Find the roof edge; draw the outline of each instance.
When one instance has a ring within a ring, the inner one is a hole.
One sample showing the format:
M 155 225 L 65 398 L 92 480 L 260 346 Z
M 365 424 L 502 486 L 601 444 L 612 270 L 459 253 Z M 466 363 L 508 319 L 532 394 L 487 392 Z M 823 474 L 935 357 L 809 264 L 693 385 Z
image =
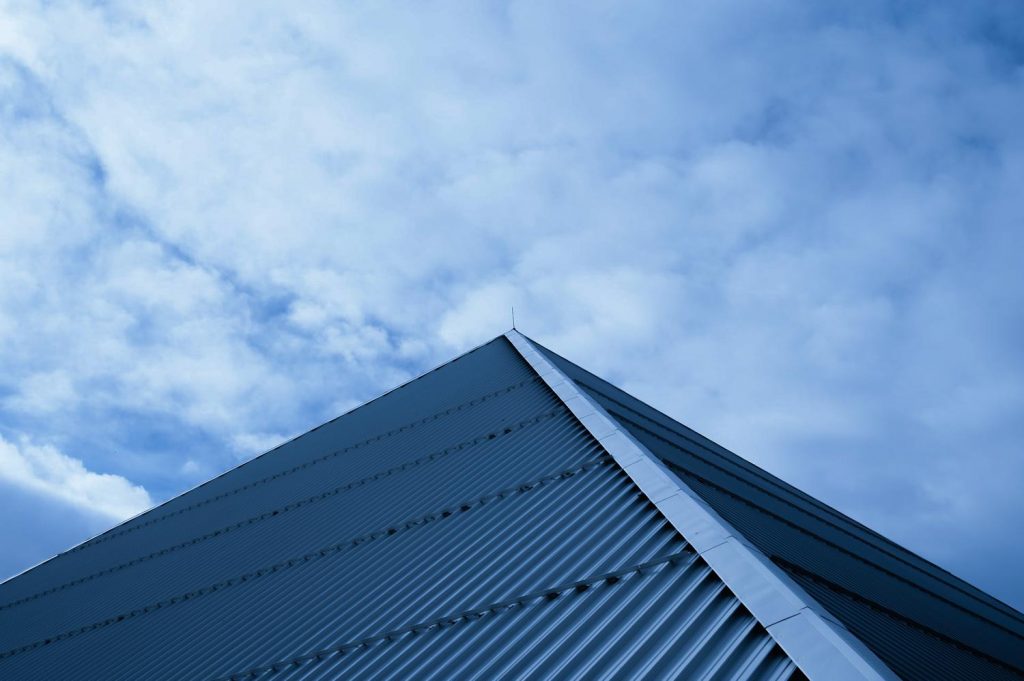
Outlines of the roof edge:
M 698 495 L 537 349 L 527 337 L 514 329 L 506 333 L 505 337 L 590 434 L 601 444 L 642 492 L 763 626 L 808 678 L 844 681 L 856 679 L 897 680 L 898 676 L 812 597 L 706 503 Z

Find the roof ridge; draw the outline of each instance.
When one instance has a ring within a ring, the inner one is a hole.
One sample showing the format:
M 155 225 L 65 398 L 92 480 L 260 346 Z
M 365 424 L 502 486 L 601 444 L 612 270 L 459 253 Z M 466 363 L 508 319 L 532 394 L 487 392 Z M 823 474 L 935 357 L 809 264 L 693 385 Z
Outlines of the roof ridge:
M 728 495 L 764 514 L 771 516 L 801 532 L 812 536 L 841 552 L 886 574 L 934 597 L 953 607 L 1024 640 L 1024 635 L 994 620 L 988 615 L 973 611 L 941 594 L 904 576 L 897 574 L 890 569 L 860 554 L 842 546 L 815 531 L 798 524 L 769 509 L 756 504 L 718 483 L 692 471 L 686 471 L 685 474 L 698 479 L 703 483 Z M 950 584 L 892 553 L 884 550 L 859 538 L 856 534 L 823 519 L 817 518 L 832 528 L 862 543 L 888 555 L 908 567 L 932 578 L 996 612 L 1010 616 L 1000 609 L 995 607 L 955 584 Z M 757 488 L 761 491 L 797 511 L 811 517 L 815 517 L 806 510 L 786 499 L 766 489 Z M 666 439 L 626 417 L 621 418 L 662 441 Z M 733 473 L 711 462 L 707 463 L 737 480 L 743 480 Z M 666 463 L 668 469 L 683 467 L 673 462 Z M 1020 619 L 1019 614 L 1015 619 Z
M 775 491 L 754 481 L 745 480 L 735 472 L 696 452 L 687 452 L 729 476 L 753 487 L 801 513 L 824 523 L 845 535 L 888 556 L 915 571 L 927 576 L 948 587 L 955 590 L 979 604 L 1024 624 L 1024 614 L 985 592 L 980 593 L 995 602 L 991 602 L 961 585 L 965 584 L 978 592 L 977 588 L 951 572 L 902 546 L 867 526 L 803 492 L 799 498 L 814 501 L 813 507 L 825 511 L 828 517 L 818 516 Z M 634 414 L 688 441 L 712 454 L 719 454 L 711 448 L 685 435 L 660 424 L 601 391 L 587 386 L 602 396 Z M 615 419 L 627 421 L 654 437 L 675 447 L 680 447 L 661 434 L 625 415 L 609 412 Z M 851 522 L 885 544 L 871 542 L 830 518 Z M 784 490 L 787 484 L 765 472 L 765 475 L 757 475 L 758 480 L 771 483 L 773 487 Z M 942 574 L 936 574 L 893 551 L 892 546 L 920 560 Z M 888 570 L 868 559 L 861 558 L 880 569 Z M 991 621 L 987 616 L 975 613 L 979 617 Z M 754 464 L 755 472 L 763 472 Z M 928 590 L 939 598 L 943 597 Z
M 844 547 L 814 531 L 801 526 L 775 512 L 757 505 L 742 496 L 703 476 L 688 471 L 684 473 L 698 479 L 704 484 L 714 488 L 761 513 L 773 517 L 797 531 L 810 536 L 842 553 L 883 573 L 956 609 L 974 618 L 985 622 L 1015 637 L 1024 641 L 1024 635 L 1007 627 L 983 614 L 975 612 L 956 602 L 884 567 Z M 682 468 L 676 464 L 669 462 L 668 468 Z
M 1024 623 L 1024 613 L 995 596 L 983 590 L 942 566 L 902 545 L 867 525 L 835 508 L 750 461 L 624 390 L 610 381 L 590 371 L 531 339 L 527 338 L 531 343 L 589 376 L 634 400 L 667 421 L 667 425 L 636 409 L 609 394 L 606 390 L 587 384 L 585 388 L 618 405 L 727 462 L 741 467 L 762 481 L 780 490 L 792 493 L 815 508 L 836 519 L 850 523 L 885 545 L 890 549 L 858 539 L 863 543 L 884 552 L 908 566 L 939 581 L 997 612 Z M 933 574 L 905 558 L 900 558 L 891 549 L 897 549 L 920 561 L 928 567 L 942 574 Z M 634 424 L 662 440 L 679 447 L 663 436 L 630 419 Z M 727 470 L 703 457 L 698 457 L 733 477 L 735 473 Z M 773 495 L 767 488 L 759 487 L 762 491 Z M 677 427 L 688 432 L 680 432 Z
M 896 679 L 895 674 L 882 661 L 791 578 L 748 541 L 628 432 L 595 401 L 534 347 L 533 343 L 516 329 L 504 334 L 523 358 L 565 404 L 580 423 L 611 455 L 616 462 L 667 520 L 698 553 L 809 678 L 836 679 Z

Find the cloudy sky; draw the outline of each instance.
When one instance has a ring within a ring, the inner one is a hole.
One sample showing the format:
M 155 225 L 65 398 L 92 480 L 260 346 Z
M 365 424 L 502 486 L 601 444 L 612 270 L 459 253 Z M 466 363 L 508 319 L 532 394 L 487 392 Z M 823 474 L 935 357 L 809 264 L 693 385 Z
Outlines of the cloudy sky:
M 1024 606 L 1024 545 L 1019 538 L 1024 502 L 1024 12 L 1018 2 L 745 2 L 416 3 L 352 2 L 0 2 L 0 518 L 0 575 L 13 574 L 506 330 L 512 303 L 523 331 L 767 468 L 1020 608 Z

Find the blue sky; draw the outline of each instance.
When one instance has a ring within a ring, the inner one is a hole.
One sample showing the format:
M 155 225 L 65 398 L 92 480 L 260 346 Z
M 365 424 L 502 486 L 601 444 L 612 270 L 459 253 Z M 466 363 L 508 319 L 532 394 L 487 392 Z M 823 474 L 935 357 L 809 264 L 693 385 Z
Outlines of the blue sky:
M 1024 515 L 1024 201 L 1024 12 L 1016 2 L 533 3 L 176 2 L 0 2 L 0 515 L 0 575 L 12 574 L 390 388 L 508 328 L 511 303 L 526 333 L 871 526 L 1022 609 L 1020 520 Z

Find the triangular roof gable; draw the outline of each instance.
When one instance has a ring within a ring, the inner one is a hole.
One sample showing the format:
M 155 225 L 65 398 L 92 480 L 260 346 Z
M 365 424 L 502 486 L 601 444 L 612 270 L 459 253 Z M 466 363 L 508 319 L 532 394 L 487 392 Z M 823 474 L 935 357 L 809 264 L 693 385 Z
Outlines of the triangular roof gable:
M 430 678 L 563 675 L 801 679 L 797 666 L 708 565 L 636 487 L 615 461 L 505 338 L 499 339 L 39 566 L 0 586 L 0 678 L 60 678 L 73 669 L 76 678 Z

